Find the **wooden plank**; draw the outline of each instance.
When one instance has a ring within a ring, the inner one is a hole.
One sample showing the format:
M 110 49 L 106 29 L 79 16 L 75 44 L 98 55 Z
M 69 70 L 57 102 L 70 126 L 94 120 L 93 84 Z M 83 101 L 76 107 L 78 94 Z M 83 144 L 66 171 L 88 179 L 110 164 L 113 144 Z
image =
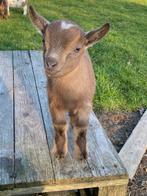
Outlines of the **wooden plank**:
M 15 173 L 16 171 L 15 187 L 20 186 L 22 187 L 36 185 L 43 183 L 52 183 L 54 180 L 54 176 L 48 147 L 41 114 L 34 78 L 28 52 L 22 51 L 13 51 L 14 65 L 14 76 L 15 98 Z
M 8 191 L 6 191 L 0 192 L 0 196 L 4 196 L 8 195 L 15 196 L 26 194 L 41 193 L 57 191 L 62 191 L 80 189 L 88 188 L 101 187 L 110 186 L 127 185 L 128 181 L 127 179 L 113 179 L 109 178 L 108 180 L 103 180 L 96 181 L 92 183 L 86 182 L 76 183 L 68 183 L 68 182 L 64 184 L 53 184 L 38 186 L 31 187 L 25 188 L 18 188 Z
M 122 185 L 120 186 L 114 186 L 104 187 L 100 187 L 98 192 L 98 196 L 127 196 L 127 186 L 126 185 Z M 96 196 L 95 194 L 94 196 Z
M 42 196 L 75 196 L 78 194 L 74 191 L 63 191 L 61 192 L 56 192 L 46 193 Z
M 105 131 L 98 120 L 94 113 L 91 113 L 90 116 L 89 123 L 89 127 L 87 136 L 89 152 L 88 162 L 90 166 L 92 169 L 93 174 L 95 177 L 99 177 L 99 173 L 103 176 L 107 177 L 108 176 L 112 176 L 112 178 L 116 176 L 118 177 L 122 175 L 126 175 L 127 177 L 127 173 L 126 170 L 121 162 L 121 161 L 117 153 L 107 136 Z
M 17 196 L 76 196 L 77 195 L 78 196 L 76 191 L 63 191 L 61 192 L 55 192 L 45 193 L 41 193 L 27 194 L 26 193 L 22 195 L 23 194 Z M 10 196 L 8 195 L 0 195 L 1 196 Z
M 119 154 L 120 157 L 122 161 L 128 172 L 130 180 L 131 179 L 132 179 L 135 174 L 141 160 L 147 148 L 147 110 L 146 110 L 142 117 L 130 136 L 127 141 L 122 148 Z
M 48 138 L 48 142 L 51 150 L 53 145 L 54 133 L 52 125 L 52 121 L 50 113 L 48 109 L 48 102 L 46 88 L 46 79 L 44 71 L 43 61 L 42 57 L 42 53 L 35 51 L 30 51 L 31 58 L 32 60 L 32 64 L 36 80 L 36 83 L 38 90 L 39 97 L 42 109 L 43 116 Z M 80 181 L 85 180 L 86 177 L 88 181 L 94 176 L 92 176 L 91 171 L 86 161 L 80 162 L 74 160 L 72 156 L 72 152 L 70 151 L 66 157 L 65 159 L 59 160 L 52 156 L 52 162 L 53 164 L 56 181 L 57 182 L 65 181 L 69 182 L 74 181 Z
M 12 52 L 9 51 L 5 52 L 1 51 L 0 54 L 0 190 L 7 187 L 13 187 L 14 179 L 12 178 L 11 177 L 13 173 L 14 151 L 13 144 L 13 78 L 12 57 Z

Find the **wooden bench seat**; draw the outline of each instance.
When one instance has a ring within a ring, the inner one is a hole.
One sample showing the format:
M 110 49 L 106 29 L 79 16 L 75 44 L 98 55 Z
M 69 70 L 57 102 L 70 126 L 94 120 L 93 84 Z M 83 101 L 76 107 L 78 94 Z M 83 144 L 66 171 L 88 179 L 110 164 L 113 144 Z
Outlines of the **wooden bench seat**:
M 51 149 L 53 144 L 54 130 L 53 132 L 51 117 L 49 112 L 46 91 L 46 79 L 43 65 L 42 52 L 36 51 L 1 51 L 0 54 L 0 195 L 14 195 L 70 190 L 97 187 L 99 187 L 99 195 L 109 195 L 118 196 L 125 195 L 126 188 L 128 181 L 128 176 L 119 158 L 117 153 L 108 138 L 94 113 L 91 113 L 87 138 L 88 142 L 89 153 L 88 160 L 81 162 L 74 160 L 72 155 L 73 153 L 72 132 L 70 129 L 68 133 L 69 145 L 69 152 L 65 159 L 61 160 L 56 159 L 51 153 Z

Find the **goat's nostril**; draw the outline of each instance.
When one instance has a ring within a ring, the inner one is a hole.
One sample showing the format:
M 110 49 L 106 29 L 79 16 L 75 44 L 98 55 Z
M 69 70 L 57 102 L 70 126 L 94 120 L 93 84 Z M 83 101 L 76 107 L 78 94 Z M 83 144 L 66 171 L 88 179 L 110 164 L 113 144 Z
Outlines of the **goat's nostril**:
M 54 63 L 48 62 L 47 65 L 49 69 L 51 69 L 55 67 L 56 67 L 57 63 Z
M 51 66 L 54 67 L 58 64 L 56 63 Z
M 57 62 L 56 59 L 50 57 L 46 59 L 46 64 L 49 69 L 51 69 L 57 66 Z

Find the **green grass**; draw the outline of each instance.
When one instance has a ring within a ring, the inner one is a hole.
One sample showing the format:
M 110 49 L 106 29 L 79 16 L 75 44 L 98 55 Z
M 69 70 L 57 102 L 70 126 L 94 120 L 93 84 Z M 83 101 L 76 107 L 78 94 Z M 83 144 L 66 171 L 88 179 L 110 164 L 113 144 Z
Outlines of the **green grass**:
M 81 1 L 75 0 L 36 0 L 31 2 L 40 13 L 50 20 L 62 19 L 64 18 L 72 20 L 76 22 L 80 25 L 87 31 L 102 25 L 106 22 L 111 22 L 111 29 L 107 37 L 90 49 L 90 53 L 93 61 L 97 82 L 97 86 L 94 104 L 95 109 L 114 110 L 123 110 L 132 111 L 142 107 L 147 107 L 147 35 L 147 1 L 145 0 L 82 0 Z M 41 39 L 32 26 L 28 18 L 21 15 L 21 10 L 12 9 L 11 12 L 11 17 L 7 20 L 0 20 L 0 49 L 3 50 L 19 49 L 23 50 L 30 49 L 41 49 Z

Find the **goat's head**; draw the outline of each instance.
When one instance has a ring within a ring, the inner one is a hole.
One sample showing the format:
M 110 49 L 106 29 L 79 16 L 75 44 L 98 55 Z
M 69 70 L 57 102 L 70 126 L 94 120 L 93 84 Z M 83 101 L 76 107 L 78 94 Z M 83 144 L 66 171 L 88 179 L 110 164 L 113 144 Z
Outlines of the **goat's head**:
M 41 16 L 34 10 L 32 6 L 30 6 L 29 9 L 29 14 L 32 21 L 32 22 L 42 35 L 43 39 L 44 60 L 45 64 L 45 68 L 47 76 L 52 77 L 50 76 L 55 77 L 63 75 L 71 71 L 76 67 L 86 49 L 91 46 L 95 43 L 97 42 L 108 32 L 109 28 L 109 24 L 107 23 L 100 28 L 86 33 L 82 30 L 79 26 L 72 22 L 63 20 L 51 22 L 51 23 Z

